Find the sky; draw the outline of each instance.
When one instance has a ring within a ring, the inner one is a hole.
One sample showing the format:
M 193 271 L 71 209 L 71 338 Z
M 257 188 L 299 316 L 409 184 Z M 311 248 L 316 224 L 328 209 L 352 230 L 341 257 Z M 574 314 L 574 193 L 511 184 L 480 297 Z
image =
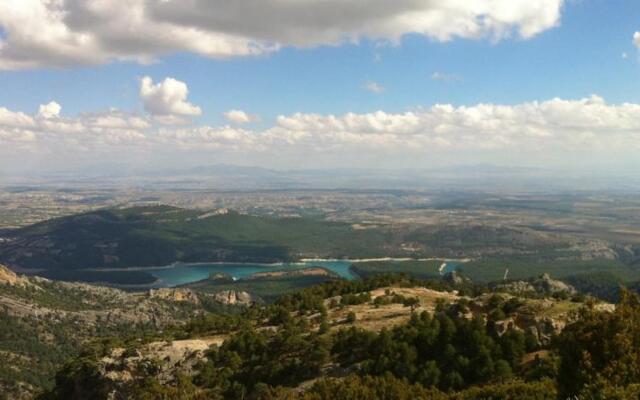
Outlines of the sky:
M 640 2 L 632 0 L 297 0 L 130 0 L 125 8 L 120 0 L 7 0 L 0 2 L 0 175 L 51 170 L 81 171 L 93 168 L 175 168 L 222 163 L 293 169 L 350 167 L 359 168 L 430 168 L 438 166 L 487 163 L 506 166 L 543 166 L 557 169 L 632 172 L 640 166 Z

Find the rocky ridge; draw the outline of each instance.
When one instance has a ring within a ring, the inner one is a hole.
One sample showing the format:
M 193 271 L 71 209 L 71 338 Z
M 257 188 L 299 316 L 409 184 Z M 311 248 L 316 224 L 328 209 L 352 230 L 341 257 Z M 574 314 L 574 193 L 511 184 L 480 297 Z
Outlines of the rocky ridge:
M 516 294 L 536 293 L 542 295 L 552 295 L 562 293 L 569 295 L 573 295 L 577 293 L 577 291 L 574 287 L 559 280 L 551 278 L 549 274 L 545 273 L 538 277 L 527 280 L 520 280 L 496 284 L 493 288 L 500 291 L 504 291 Z

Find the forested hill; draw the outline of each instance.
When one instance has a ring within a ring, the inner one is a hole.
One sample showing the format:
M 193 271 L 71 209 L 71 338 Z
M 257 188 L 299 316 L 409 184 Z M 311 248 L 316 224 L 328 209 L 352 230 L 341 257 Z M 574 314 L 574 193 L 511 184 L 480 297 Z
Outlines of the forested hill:
M 370 256 L 385 250 L 383 233 L 375 230 L 354 230 L 349 224 L 329 222 L 317 219 L 297 218 L 274 218 L 245 215 L 224 209 L 208 212 L 182 209 L 166 206 L 149 206 L 120 209 L 106 209 L 47 221 L 23 228 L 9 233 L 9 241 L 0 248 L 0 262 L 23 268 L 56 270 L 61 269 L 111 268 L 166 265 L 177 261 L 186 262 L 230 261 L 239 262 L 280 262 L 307 256 L 313 257 Z
M 238 213 L 227 209 L 207 210 L 190 210 L 166 206 L 137 207 L 104 209 L 50 220 L 5 233 L 0 244 L 0 262 L 18 271 L 29 271 L 51 279 L 143 285 L 153 283 L 156 279 L 145 270 L 124 270 L 128 267 L 162 266 L 177 262 L 238 262 L 265 263 L 295 261 L 304 258 L 372 258 L 393 257 L 414 258 L 473 259 L 464 265 L 464 273 L 474 280 L 487 282 L 502 278 L 507 264 L 512 278 L 527 278 L 549 272 L 556 277 L 608 271 L 626 283 L 640 279 L 637 269 L 617 252 L 619 245 L 597 243 L 569 236 L 537 231 L 523 227 L 482 224 L 422 224 L 409 221 L 382 223 L 372 223 L 355 218 L 349 222 L 337 222 L 318 217 L 279 218 Z M 402 272 L 408 269 L 419 272 L 418 276 L 437 275 L 437 269 L 431 269 L 425 264 L 397 263 L 392 265 L 358 265 L 358 273 L 364 277 L 372 271 Z
M 640 298 L 626 294 L 618 308 L 591 300 L 519 297 L 471 286 L 456 286 L 456 291 L 445 283 L 420 281 L 395 276 L 380 276 L 373 279 L 353 281 L 333 281 L 284 296 L 273 305 L 248 307 L 239 315 L 208 314 L 197 317 L 161 336 L 88 345 L 80 356 L 65 364 L 57 374 L 55 386 L 41 395 L 41 399 L 153 399 L 356 400 L 407 400 L 414 399 L 469 400 L 631 399 L 640 396 L 638 361 L 640 322 Z
M 597 398 L 632 399 L 640 394 L 637 369 L 640 329 L 640 298 L 624 292 L 618 307 L 569 292 L 566 284 L 559 293 L 534 285 L 535 292 L 524 292 L 511 285 L 492 289 L 463 280 L 418 280 L 398 275 L 382 275 L 355 281 L 334 280 L 282 295 L 273 304 L 257 304 L 248 294 L 226 289 L 218 293 L 185 288 L 152 290 L 144 293 L 128 293 L 115 289 L 22 276 L 0 267 L 0 354 L 11 361 L 0 367 L 0 398 L 79 399 L 253 399 L 257 400 L 390 399 L 439 399 L 443 400 Z

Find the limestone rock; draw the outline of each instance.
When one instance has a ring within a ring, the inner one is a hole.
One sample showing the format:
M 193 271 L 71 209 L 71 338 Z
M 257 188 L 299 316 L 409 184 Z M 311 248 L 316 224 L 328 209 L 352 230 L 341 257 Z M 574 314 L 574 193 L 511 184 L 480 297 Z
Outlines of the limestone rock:
M 189 289 L 173 288 L 162 288 L 160 289 L 153 289 L 149 290 L 149 297 L 175 301 L 180 302 L 187 302 L 196 305 L 200 304 L 200 301 L 196 293 Z
M 531 284 L 535 287 L 537 291 L 541 293 L 552 294 L 556 293 L 565 292 L 569 294 L 576 294 L 576 289 L 572 286 L 567 284 L 559 280 L 552 279 L 549 274 L 545 273 L 538 278 L 532 281 Z
M 250 305 L 254 303 L 255 299 L 249 293 L 242 291 L 229 290 L 225 290 L 214 294 L 214 299 L 219 302 L 223 304 L 230 305 Z
M 28 284 L 27 280 L 19 276 L 14 272 L 3 265 L 0 265 L 0 284 L 8 284 L 11 286 L 24 286 Z
M 495 288 L 496 290 L 510 292 L 508 293 L 521 294 L 532 293 L 537 290 L 528 282 L 522 281 L 515 281 L 496 285 Z

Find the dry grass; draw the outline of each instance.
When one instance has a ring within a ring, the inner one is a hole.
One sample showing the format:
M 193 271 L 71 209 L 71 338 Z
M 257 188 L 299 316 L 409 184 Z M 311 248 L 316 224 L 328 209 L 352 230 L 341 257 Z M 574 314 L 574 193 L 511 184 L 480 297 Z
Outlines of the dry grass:
M 410 307 L 406 307 L 401 304 L 394 304 L 382 305 L 377 307 L 367 302 L 366 304 L 354 305 L 329 310 L 328 318 L 334 329 L 338 329 L 350 326 L 355 326 L 364 329 L 374 331 L 379 331 L 383 328 L 387 328 L 399 325 L 408 321 L 412 313 Z M 419 287 L 414 288 L 384 287 L 370 291 L 372 299 L 380 296 L 384 296 L 387 290 L 393 293 L 407 297 L 414 297 L 419 299 L 421 305 L 413 311 L 419 313 L 423 311 L 433 312 L 437 303 L 441 298 L 446 303 L 453 303 L 459 299 L 456 293 L 441 292 Z M 354 312 L 356 316 L 356 321 L 352 324 L 345 323 L 347 316 L 350 312 Z M 332 300 L 327 299 L 327 304 Z
M 537 315 L 541 317 L 558 318 L 565 317 L 571 313 L 571 312 L 579 310 L 584 304 L 568 301 L 554 301 L 546 299 L 536 300 L 538 299 L 526 299 L 526 306 Z

